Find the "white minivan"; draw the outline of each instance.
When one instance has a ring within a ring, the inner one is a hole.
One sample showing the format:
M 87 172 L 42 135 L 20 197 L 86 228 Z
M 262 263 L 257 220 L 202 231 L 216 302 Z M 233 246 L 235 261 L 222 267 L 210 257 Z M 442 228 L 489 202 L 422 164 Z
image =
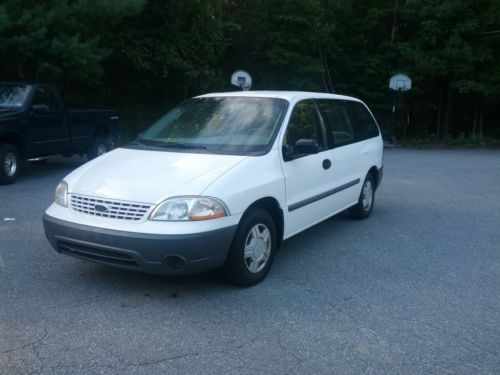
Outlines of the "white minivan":
M 255 92 L 211 93 L 190 99 L 173 109 L 147 129 L 135 142 L 92 160 L 66 176 L 56 188 L 54 203 L 47 210 L 43 219 L 46 236 L 57 252 L 83 259 L 123 268 L 159 274 L 192 273 L 221 267 L 230 282 L 246 286 L 256 284 L 265 277 L 271 266 L 277 249 L 282 241 L 348 208 L 355 218 L 367 218 L 372 211 L 375 191 L 382 179 L 383 165 L 383 143 L 376 121 L 364 102 L 351 97 L 330 94 L 303 92 Z

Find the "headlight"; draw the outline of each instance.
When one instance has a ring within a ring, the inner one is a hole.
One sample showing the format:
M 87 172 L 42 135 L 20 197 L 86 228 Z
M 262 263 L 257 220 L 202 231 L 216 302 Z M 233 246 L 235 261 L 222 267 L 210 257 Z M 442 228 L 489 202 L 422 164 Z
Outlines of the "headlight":
M 54 198 L 55 202 L 64 207 L 68 206 L 67 196 L 68 190 L 68 186 L 66 182 L 65 181 L 61 181 L 56 188 Z
M 215 219 L 228 216 L 229 212 L 223 203 L 214 198 L 200 197 L 173 197 L 175 198 L 170 198 L 160 203 L 150 216 L 150 220 L 161 221 L 195 221 Z

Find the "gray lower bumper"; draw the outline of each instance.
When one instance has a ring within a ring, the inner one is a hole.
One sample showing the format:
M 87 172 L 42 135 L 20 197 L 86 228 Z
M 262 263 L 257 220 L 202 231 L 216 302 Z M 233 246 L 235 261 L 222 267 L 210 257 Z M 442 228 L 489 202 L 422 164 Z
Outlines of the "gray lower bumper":
M 76 224 L 56 219 L 44 214 L 43 221 L 46 235 L 53 248 L 58 252 L 82 259 L 127 269 L 131 269 L 156 274 L 183 274 L 199 272 L 219 267 L 223 264 L 230 247 L 237 226 L 220 229 L 210 232 L 182 235 L 156 235 L 117 231 Z

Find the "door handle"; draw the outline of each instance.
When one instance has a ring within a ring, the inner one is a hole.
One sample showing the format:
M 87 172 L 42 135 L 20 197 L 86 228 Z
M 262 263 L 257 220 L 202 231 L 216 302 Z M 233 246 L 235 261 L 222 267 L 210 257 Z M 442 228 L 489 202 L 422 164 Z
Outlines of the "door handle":
M 324 159 L 322 163 L 323 169 L 325 169 L 325 170 L 330 168 L 332 164 L 330 160 L 328 159 Z

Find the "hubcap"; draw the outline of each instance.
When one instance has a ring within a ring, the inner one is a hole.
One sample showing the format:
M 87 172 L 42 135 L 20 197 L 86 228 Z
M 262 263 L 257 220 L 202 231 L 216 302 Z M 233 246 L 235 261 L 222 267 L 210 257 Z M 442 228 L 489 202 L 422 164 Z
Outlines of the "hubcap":
M 5 174 L 9 177 L 10 177 L 14 176 L 17 170 L 17 162 L 16 157 L 13 152 L 8 152 L 5 156 L 3 165 Z
M 96 155 L 99 156 L 100 156 L 106 153 L 107 152 L 107 148 L 105 144 L 98 144 L 96 148 Z
M 363 210 L 368 211 L 371 207 L 373 199 L 373 187 L 371 181 L 367 180 L 364 184 L 363 189 L 362 198 Z
M 263 269 L 266 265 L 270 256 L 271 250 L 271 244 L 272 244 L 270 231 L 266 225 L 260 223 L 254 226 L 249 232 L 245 241 L 244 256 L 244 261 L 248 270 L 253 273 L 257 273 Z

